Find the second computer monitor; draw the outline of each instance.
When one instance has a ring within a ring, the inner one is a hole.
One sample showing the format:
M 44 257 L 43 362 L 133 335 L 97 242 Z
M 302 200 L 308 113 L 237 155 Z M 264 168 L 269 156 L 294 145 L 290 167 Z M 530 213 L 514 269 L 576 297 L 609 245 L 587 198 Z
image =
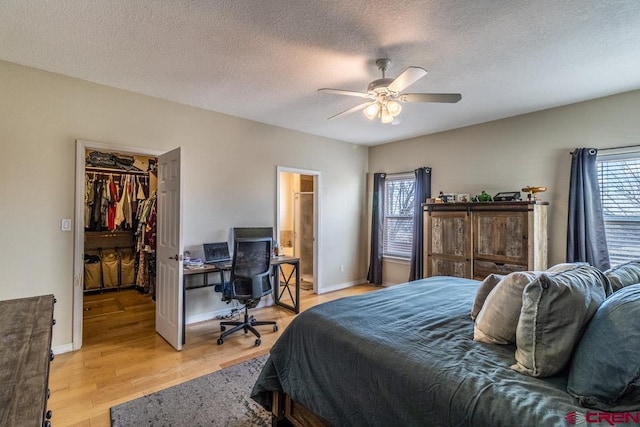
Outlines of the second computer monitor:
M 231 238 L 230 245 L 233 251 L 235 243 L 234 243 L 236 238 L 263 238 L 267 237 L 272 239 L 272 247 L 273 245 L 273 227 L 234 227 L 231 231 Z

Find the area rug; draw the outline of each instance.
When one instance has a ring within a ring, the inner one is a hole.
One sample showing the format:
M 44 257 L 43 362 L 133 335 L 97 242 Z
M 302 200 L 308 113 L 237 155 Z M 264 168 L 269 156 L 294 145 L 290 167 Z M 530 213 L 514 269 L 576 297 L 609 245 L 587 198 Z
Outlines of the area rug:
M 221 426 L 228 427 L 271 426 L 271 414 L 250 398 L 251 389 L 267 359 L 268 355 L 258 357 L 140 398 L 110 408 L 112 427 L 147 426 L 165 426 L 169 427 L 188 426 Z

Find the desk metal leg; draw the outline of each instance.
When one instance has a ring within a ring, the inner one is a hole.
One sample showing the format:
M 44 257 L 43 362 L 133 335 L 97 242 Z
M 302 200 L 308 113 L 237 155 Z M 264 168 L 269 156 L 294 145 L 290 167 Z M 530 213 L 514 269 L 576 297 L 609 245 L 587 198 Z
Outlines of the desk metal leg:
M 300 304 L 300 275 L 299 262 L 297 262 L 295 268 L 295 287 L 296 291 L 295 302 L 295 312 L 299 314 Z
M 299 295 L 300 274 L 299 271 L 299 261 L 293 262 L 283 262 L 282 264 L 290 265 L 294 268 L 287 274 L 281 267 L 281 265 L 274 265 L 274 279 L 276 282 L 274 285 L 274 294 L 275 304 L 293 311 L 298 314 L 300 310 Z M 282 301 L 282 297 L 287 295 L 292 302 L 292 305 L 286 303 Z M 291 286 L 294 286 L 295 296 L 292 291 Z M 291 283 L 294 276 L 295 278 L 295 283 Z

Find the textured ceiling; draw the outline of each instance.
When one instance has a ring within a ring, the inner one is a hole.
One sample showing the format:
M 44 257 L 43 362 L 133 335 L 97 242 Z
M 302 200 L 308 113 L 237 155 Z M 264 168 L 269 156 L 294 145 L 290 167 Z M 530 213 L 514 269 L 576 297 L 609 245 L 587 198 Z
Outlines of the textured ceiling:
M 475 0 L 388 1 L 378 0 L 257 0 L 251 1 L 179 0 L 1 0 L 0 5 L 0 59 L 269 124 L 364 145 L 373 145 L 451 129 L 640 88 L 640 0 Z M 386 77 L 396 77 L 409 65 L 425 67 L 429 74 L 409 88 L 409 92 L 461 92 L 462 100 L 456 104 L 404 104 L 402 125 L 392 126 L 369 121 L 359 112 L 327 122 L 326 118 L 360 103 L 362 99 L 316 92 L 320 87 L 365 91 L 368 82 L 381 77 L 374 61 L 382 56 L 393 60 Z

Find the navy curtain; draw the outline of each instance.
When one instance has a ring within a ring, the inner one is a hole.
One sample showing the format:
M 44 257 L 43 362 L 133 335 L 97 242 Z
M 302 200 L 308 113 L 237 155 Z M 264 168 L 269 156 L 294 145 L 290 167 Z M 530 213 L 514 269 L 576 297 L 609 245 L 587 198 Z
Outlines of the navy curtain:
M 413 216 L 414 220 L 413 229 L 413 242 L 411 260 L 409 281 L 411 281 L 423 278 L 423 271 L 424 261 L 423 257 L 424 235 L 423 209 L 422 204 L 426 202 L 426 199 L 431 197 L 431 168 L 427 167 L 423 167 L 415 170 L 415 185 L 414 208 Z
M 602 270 L 610 269 L 610 264 L 606 240 L 596 163 L 597 149 L 589 148 L 579 148 L 573 151 L 572 157 L 569 196 L 568 217 L 567 252 L 567 262 L 586 262 Z
M 385 179 L 386 175 L 383 173 L 374 173 L 373 192 L 372 215 L 371 240 L 370 261 L 367 278 L 369 282 L 381 286 L 382 282 L 383 226 L 384 214 L 383 210 L 384 206 L 384 195 Z

